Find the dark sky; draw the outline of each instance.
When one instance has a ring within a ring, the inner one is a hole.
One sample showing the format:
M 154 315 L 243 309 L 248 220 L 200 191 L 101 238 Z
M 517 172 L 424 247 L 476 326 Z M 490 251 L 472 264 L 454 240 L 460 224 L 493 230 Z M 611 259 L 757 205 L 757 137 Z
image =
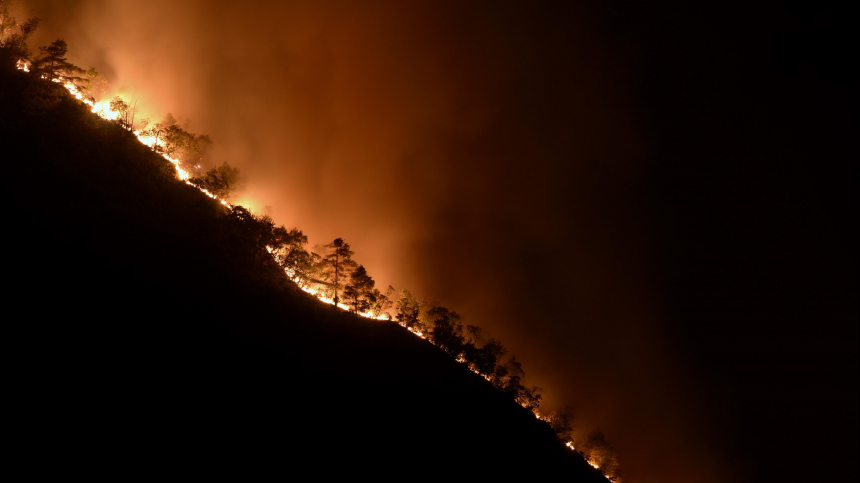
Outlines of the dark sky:
M 343 236 L 378 283 L 407 289 L 449 307 L 498 338 L 523 362 L 529 383 L 542 387 L 549 405 L 571 404 L 583 431 L 600 427 L 618 450 L 628 482 L 792 481 L 825 465 L 832 476 L 857 459 L 858 347 L 857 255 L 857 78 L 851 76 L 847 16 L 828 3 L 774 2 L 694 6 L 654 1 L 645 6 L 581 3 L 560 8 L 553 2 L 368 2 L 32 0 L 34 12 L 45 21 L 34 44 L 64 37 L 77 64 L 95 67 L 151 118 L 171 112 L 194 132 L 209 134 L 216 143 L 208 162 L 230 161 L 247 173 L 249 189 L 240 202 L 262 213 L 268 205 L 276 222 L 301 228 L 318 244 Z

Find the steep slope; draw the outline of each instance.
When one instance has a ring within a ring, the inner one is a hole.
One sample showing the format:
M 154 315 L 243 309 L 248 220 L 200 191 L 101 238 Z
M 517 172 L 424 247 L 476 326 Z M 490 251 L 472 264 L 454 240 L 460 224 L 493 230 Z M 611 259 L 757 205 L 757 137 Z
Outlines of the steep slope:
M 138 143 L 130 133 L 87 113 L 78 102 L 21 73 L 4 69 L 0 75 L 0 144 L 10 190 L 5 236 L 7 277 L 5 342 L 11 375 L 7 395 L 12 401 L 11 433 L 17 441 L 17 456 L 36 471 L 154 474 L 291 473 L 310 470 L 321 476 L 362 473 L 394 477 L 442 476 L 455 478 L 524 475 L 558 475 L 577 482 L 606 481 L 599 473 L 559 443 L 548 426 L 437 349 L 394 324 L 359 319 L 311 299 L 245 249 L 233 234 L 225 233 L 223 207 L 173 178 L 173 167 Z

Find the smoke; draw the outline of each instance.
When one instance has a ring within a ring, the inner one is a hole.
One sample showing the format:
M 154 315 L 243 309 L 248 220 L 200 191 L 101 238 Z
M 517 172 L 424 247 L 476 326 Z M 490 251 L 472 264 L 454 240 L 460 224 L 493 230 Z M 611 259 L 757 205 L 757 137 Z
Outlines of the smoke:
M 170 111 L 192 132 L 210 135 L 214 141 L 208 163 L 230 162 L 246 173 L 249 190 L 237 201 L 261 214 L 268 205 L 277 223 L 302 228 L 315 245 L 343 236 L 380 286 L 391 284 L 445 305 L 499 339 L 523 362 L 529 383 L 543 387 L 549 405 L 573 404 L 579 425 L 589 429 L 600 427 L 618 451 L 629 482 L 719 481 L 705 438 L 713 432 L 691 408 L 705 407 L 662 332 L 660 298 L 652 280 L 647 212 L 640 208 L 643 149 L 623 57 L 600 30 L 601 12 L 578 7 L 555 10 L 547 5 L 502 6 L 496 2 L 253 2 L 152 0 L 148 2 L 33 0 L 33 12 L 44 20 L 34 44 L 64 37 L 76 64 L 96 67 L 128 100 L 137 100 L 143 116 L 158 120 Z

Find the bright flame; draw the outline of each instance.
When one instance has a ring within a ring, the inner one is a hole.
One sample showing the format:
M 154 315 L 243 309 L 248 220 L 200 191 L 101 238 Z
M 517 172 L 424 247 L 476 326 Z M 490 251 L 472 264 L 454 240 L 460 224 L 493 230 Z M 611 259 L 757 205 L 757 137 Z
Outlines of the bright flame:
M 83 95 L 73 83 L 69 82 L 63 82 L 62 76 L 51 80 L 57 83 L 62 83 L 65 88 L 76 98 L 92 108 L 91 112 L 106 120 L 113 121 L 119 118 L 120 113 L 111 109 L 109 102 L 97 102 L 90 98 L 84 98 Z M 162 157 L 174 165 L 179 179 L 203 191 L 207 196 L 220 201 L 223 206 L 232 207 L 230 204 L 205 190 L 187 181 L 190 177 L 189 172 L 180 167 L 180 161 L 161 152 Z M 162 146 L 162 141 L 156 142 L 155 137 L 144 137 L 137 131 L 133 131 L 140 142 L 156 151 L 156 146 Z M 19 69 L 29 72 L 26 64 L 21 61 L 18 62 Z
M 74 97 L 92 108 L 91 112 L 106 120 L 114 121 L 119 117 L 120 113 L 111 110 L 109 103 L 97 102 L 91 98 L 86 98 L 72 82 L 63 82 L 62 76 L 51 80 L 57 83 L 61 83 Z M 205 195 L 219 202 L 228 208 L 232 208 L 231 204 L 215 195 L 206 189 L 196 185 L 189 180 L 190 174 L 180 166 L 180 161 L 163 153 L 158 154 L 174 165 L 178 178 L 187 184 L 196 188 Z M 298 285 L 301 290 L 313 296 L 322 302 L 334 306 L 334 301 L 309 286 L 306 281 L 297 276 L 290 269 L 285 269 L 285 273 L 290 280 Z M 139 131 L 132 131 L 140 142 L 154 151 L 158 152 L 158 147 L 163 146 L 163 141 L 159 140 L 152 136 L 142 136 Z M 356 314 L 362 317 L 375 320 L 391 320 L 384 316 L 369 311 Z M 421 331 L 413 327 L 408 327 L 403 323 L 397 323 L 419 338 L 427 341 L 427 336 Z M 28 65 L 24 60 L 19 60 L 16 65 L 17 69 L 26 72 L 31 72 Z M 266 250 L 272 255 L 276 262 L 280 262 L 280 255 L 267 245 Z M 486 380 L 491 382 L 491 377 L 478 371 L 472 367 L 468 369 Z M 338 302 L 337 307 L 345 311 L 349 311 L 349 306 Z M 540 420 L 545 420 L 536 409 L 532 409 L 534 416 Z M 469 362 L 460 354 L 455 360 L 460 363 L 465 363 Z M 594 468 L 599 468 L 592 460 L 586 458 L 586 462 Z M 573 443 L 569 441 L 564 444 L 571 450 L 575 450 Z

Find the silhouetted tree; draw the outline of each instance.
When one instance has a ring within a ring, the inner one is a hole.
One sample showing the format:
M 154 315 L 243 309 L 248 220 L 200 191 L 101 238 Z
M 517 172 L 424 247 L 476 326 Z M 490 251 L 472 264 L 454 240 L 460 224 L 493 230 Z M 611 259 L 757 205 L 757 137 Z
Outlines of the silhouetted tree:
M 32 61 L 30 69 L 35 74 L 49 80 L 61 78 L 64 82 L 69 82 L 76 86 L 79 90 L 84 91 L 88 89 L 89 81 L 85 70 L 69 62 L 66 57 L 68 50 L 68 46 L 64 40 L 59 39 L 46 46 L 39 47 L 40 54 L 36 59 Z
M 496 375 L 496 369 L 501 358 L 505 355 L 507 351 L 497 339 L 490 338 L 482 347 L 478 349 L 470 362 L 473 368 L 481 374 L 487 376 L 492 380 Z
M 535 412 L 538 409 L 542 398 L 541 392 L 541 388 L 534 386 L 529 387 L 521 385 L 518 388 L 518 393 L 515 398 L 516 402 L 525 408 Z
M 178 159 L 184 163 L 194 164 L 198 162 L 212 143 L 208 135 L 195 135 L 187 131 L 177 124 L 165 126 L 162 136 L 163 142 L 163 153 L 172 158 Z
M 162 152 L 164 148 L 160 145 L 163 141 L 162 138 L 168 127 L 175 124 L 176 122 L 171 113 L 168 113 L 165 119 L 152 125 L 147 129 L 142 129 L 140 133 L 141 136 L 149 138 L 149 137 L 153 138 L 153 143 L 152 148 L 157 152 Z M 147 124 L 149 124 L 147 119 Z
M 423 331 L 424 327 L 420 320 L 421 310 L 421 305 L 412 295 L 407 289 L 401 290 L 399 299 L 396 301 L 395 306 L 398 312 L 396 319 L 400 324 L 409 329 Z
M 9 13 L 8 8 L 4 5 L 0 4 L 0 62 L 4 65 L 14 65 L 21 61 L 28 63 L 32 61 L 32 52 L 28 49 L 27 40 L 37 28 L 40 22 L 40 18 L 34 17 L 29 19 L 23 23 L 18 23 L 16 19 Z
M 370 299 L 371 299 L 370 310 L 376 318 L 385 313 L 392 306 L 392 302 L 390 299 L 391 294 L 395 292 L 394 286 L 389 285 L 384 293 L 379 291 L 378 289 L 374 289 Z M 390 321 L 390 313 L 388 317 Z
M 351 260 L 351 256 L 355 254 L 350 248 L 349 244 L 345 243 L 341 238 L 337 238 L 330 244 L 324 245 L 330 252 L 323 257 L 324 268 L 323 268 L 334 303 L 338 304 L 340 300 L 339 294 L 341 294 L 349 273 L 355 268 L 356 264 Z
M 614 480 L 619 466 L 615 449 L 606 441 L 602 431 L 596 430 L 588 435 L 584 443 L 576 448 L 585 456 L 587 460 L 598 468 L 607 476 Z
M 446 307 L 436 306 L 428 309 L 428 326 L 432 341 L 437 345 L 450 354 L 456 356 L 462 352 L 464 341 L 462 335 L 462 326 L 460 316 L 455 312 L 449 311 Z
M 244 187 L 244 179 L 239 170 L 225 162 L 221 165 L 213 168 L 198 176 L 190 178 L 189 181 L 202 188 L 208 191 L 219 198 L 229 201 Z
M 472 325 L 467 325 L 465 329 L 465 334 L 462 355 L 472 371 L 477 371 L 476 361 L 480 359 L 479 348 L 482 344 L 483 340 L 480 327 Z
M 524 386 L 522 386 L 521 381 L 524 376 L 524 372 L 519 361 L 512 355 L 509 359 L 502 364 L 497 364 L 494 375 L 493 384 L 500 390 L 511 397 L 516 400 L 520 393 L 524 391 Z
M 568 442 L 573 443 L 573 438 L 571 434 L 572 429 L 571 422 L 573 419 L 573 413 L 569 407 L 565 407 L 544 413 L 542 412 L 542 419 L 547 422 L 561 441 L 566 443 Z
M 304 266 L 305 276 L 300 286 L 306 286 L 314 284 L 327 286 L 327 282 L 324 281 L 325 274 L 323 274 L 324 264 L 322 256 L 315 252 L 310 252 L 307 262 L 307 265 Z
M 466 341 L 472 345 L 477 348 L 483 344 L 483 340 L 481 328 L 477 326 L 471 325 L 467 325 L 465 333 L 466 333 Z
M 133 124 L 133 119 L 132 119 L 135 109 L 131 106 L 119 96 L 117 96 L 109 103 L 110 110 L 117 113 L 117 117 L 114 121 L 128 130 Z
M 350 275 L 350 280 L 344 290 L 344 298 L 352 311 L 362 313 L 368 311 L 375 284 L 374 280 L 368 275 L 363 265 L 359 265 Z
M 281 267 L 289 271 L 292 277 L 302 280 L 308 278 L 307 268 L 310 262 L 310 255 L 304 248 L 308 241 L 307 237 L 298 228 L 293 228 L 288 231 L 283 226 L 275 227 L 274 234 L 274 242 L 272 248 L 278 256 Z
M 230 209 L 229 216 L 231 222 L 229 226 L 232 237 L 238 239 L 234 246 L 241 247 L 241 252 L 248 256 L 255 266 L 275 265 L 265 247 L 272 246 L 275 241 L 275 230 L 274 223 L 268 215 L 257 217 L 244 206 L 236 205 Z

